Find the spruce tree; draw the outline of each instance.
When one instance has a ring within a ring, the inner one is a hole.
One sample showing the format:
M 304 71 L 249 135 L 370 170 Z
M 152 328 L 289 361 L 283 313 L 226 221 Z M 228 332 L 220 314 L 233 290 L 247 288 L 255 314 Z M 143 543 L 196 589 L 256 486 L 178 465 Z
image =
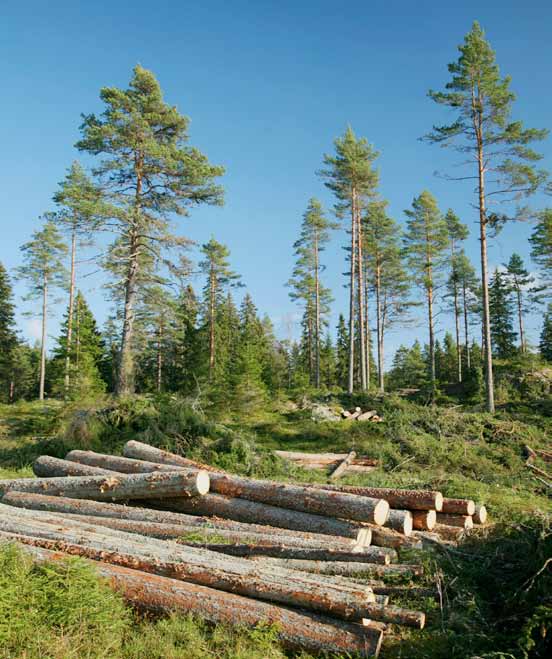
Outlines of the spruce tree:
M 531 246 L 531 256 L 536 263 L 540 266 L 540 277 L 548 292 L 547 295 L 550 296 L 552 289 L 552 209 L 548 208 L 540 212 L 538 215 L 537 223 L 529 239 Z
M 336 345 L 336 377 L 337 385 L 343 389 L 347 389 L 348 381 L 349 355 L 349 334 L 344 315 L 340 314 L 338 319 Z
M 425 361 L 420 343 L 416 340 L 410 349 L 404 346 L 400 346 L 395 353 L 389 375 L 389 380 L 390 384 L 393 389 L 406 388 L 413 388 L 418 389 L 423 387 L 427 381 L 427 365 Z
M 122 395 L 132 392 L 134 364 L 133 341 L 135 310 L 140 287 L 147 282 L 149 273 L 144 270 L 143 254 L 149 253 L 154 263 L 163 262 L 167 249 L 188 242 L 171 232 L 169 218 L 170 214 L 187 215 L 191 206 L 203 203 L 222 204 L 222 189 L 214 182 L 224 171 L 222 167 L 213 166 L 197 148 L 188 145 L 188 119 L 164 101 L 159 83 L 151 72 L 136 65 L 128 89 L 102 88 L 100 96 L 106 107 L 101 116 L 86 115 L 82 125 L 82 138 L 76 145 L 80 150 L 103 158 L 95 170 L 112 207 L 109 213 L 109 225 L 116 234 L 117 258 L 124 301 L 116 393 Z
M 512 357 L 516 353 L 515 343 L 517 339 L 517 334 L 513 328 L 513 306 L 511 298 L 511 290 L 506 279 L 505 274 L 496 269 L 491 279 L 489 289 L 489 307 L 491 323 L 491 343 L 495 356 L 500 359 L 507 359 Z
M 543 324 L 540 336 L 539 347 L 540 353 L 543 359 L 552 363 L 552 303 L 549 303 L 543 319 Z
M 21 250 L 23 254 L 23 265 L 17 269 L 18 278 L 27 282 L 30 289 L 25 300 L 41 300 L 41 326 L 39 389 L 39 399 L 43 401 L 45 392 L 46 350 L 47 326 L 51 290 L 57 288 L 67 288 L 67 272 L 64 265 L 63 260 L 67 253 L 67 247 L 55 223 L 50 219 L 45 222 L 43 228 L 34 232 L 30 241 L 21 246 Z
M 490 203 L 501 199 L 510 201 L 529 196 L 545 183 L 548 174 L 536 169 L 535 163 L 542 157 L 528 145 L 546 137 L 547 130 L 525 129 L 521 121 L 512 121 L 510 115 L 515 96 L 510 89 L 510 77 L 501 78 L 495 55 L 479 24 L 475 22 L 459 48 L 460 58 L 447 66 L 452 76 L 444 92 L 430 91 L 429 96 L 437 103 L 451 108 L 456 116 L 452 124 L 435 127 L 427 137 L 430 142 L 455 149 L 462 154 L 462 163 L 472 168 L 468 176 L 450 177 L 456 180 L 474 179 L 477 183 L 476 191 L 480 233 L 483 335 L 487 346 L 491 345 L 491 332 L 489 314 L 489 303 L 487 249 L 487 231 L 510 219 L 504 214 L 491 210 Z M 494 413 L 494 391 L 491 349 L 485 351 L 487 410 Z
M 524 322 L 524 315 L 541 302 L 539 295 L 543 290 L 536 286 L 536 280 L 525 267 L 523 260 L 520 255 L 513 253 L 506 267 L 507 280 L 515 296 L 518 321 L 520 348 L 520 353 L 525 353 L 527 349 Z
M 434 349 L 435 345 L 434 304 L 435 290 L 440 278 L 440 274 L 444 266 L 444 253 L 448 246 L 448 231 L 446 222 L 438 208 L 436 199 L 427 190 L 414 199 L 411 210 L 406 210 L 407 222 L 407 230 L 403 238 L 404 247 L 409 267 L 417 284 L 425 293 L 427 305 L 427 315 L 428 319 L 430 384 L 434 396 L 436 385 L 436 373 Z
M 15 322 L 12 286 L 7 272 L 2 263 L 0 263 L 0 381 L 1 385 L 0 394 L 0 401 L 5 402 L 12 402 L 14 399 L 15 383 L 14 376 L 14 368 L 15 354 L 18 344 Z
M 456 255 L 454 264 L 454 268 L 447 283 L 447 295 L 452 298 L 455 290 L 460 292 L 464 331 L 465 360 L 466 368 L 470 370 L 471 364 L 471 353 L 469 327 L 473 321 L 473 317 L 480 315 L 480 285 L 474 268 L 470 260 L 462 249 Z
M 343 136 L 334 141 L 335 155 L 324 155 L 325 168 L 319 172 L 327 187 L 335 194 L 337 201 L 335 208 L 338 217 L 350 216 L 350 234 L 351 238 L 349 254 L 350 267 L 349 276 L 349 347 L 348 390 L 351 394 L 354 389 L 355 357 L 355 330 L 358 325 L 360 351 L 358 365 L 360 373 L 362 390 L 366 390 L 368 385 L 367 331 L 365 323 L 365 314 L 363 265 L 363 244 L 361 215 L 369 199 L 374 196 L 379 176 L 372 165 L 378 154 L 365 138 L 357 138 L 350 126 Z M 357 312 L 357 320 L 355 320 L 355 304 Z

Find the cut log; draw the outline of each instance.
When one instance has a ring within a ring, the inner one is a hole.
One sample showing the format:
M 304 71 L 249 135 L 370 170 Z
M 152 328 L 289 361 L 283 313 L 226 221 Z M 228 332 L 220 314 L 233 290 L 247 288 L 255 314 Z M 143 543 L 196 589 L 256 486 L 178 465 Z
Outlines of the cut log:
M 359 486 L 314 485 L 312 487 L 344 492 L 376 498 L 381 498 L 386 500 L 392 508 L 398 509 L 417 510 L 441 510 L 443 499 L 442 493 L 437 491 L 417 490 L 409 490 L 389 488 L 378 488 Z
M 324 516 L 310 514 L 237 498 L 227 497 L 210 493 L 200 498 L 190 499 L 168 499 L 152 501 L 152 505 L 173 511 L 198 515 L 211 515 L 243 522 L 252 522 L 276 527 L 301 531 L 308 529 L 313 533 L 354 538 L 357 543 L 362 544 L 361 533 L 365 531 L 365 527 L 356 523 Z
M 208 517 L 203 517 L 167 511 L 79 499 L 9 491 L 2 497 L 2 503 L 22 508 L 91 517 L 95 516 L 167 525 L 184 527 L 198 531 L 204 528 L 224 530 L 247 534 L 251 533 L 274 536 L 283 535 L 310 541 L 316 541 L 320 544 L 342 543 L 346 547 L 353 545 L 366 546 L 370 545 L 371 529 L 359 529 L 357 539 L 340 536 L 333 536 L 286 529 L 263 525 L 243 523 L 230 520 Z
M 125 457 L 132 458 L 139 460 L 168 465 L 174 465 L 186 468 L 204 469 L 210 472 L 217 472 L 224 473 L 222 470 L 212 466 L 205 465 L 199 462 L 152 446 L 138 441 L 130 440 L 124 445 L 123 454 Z
M 357 418 L 358 421 L 367 421 L 372 419 L 372 417 L 378 416 L 376 410 L 371 410 L 360 414 Z
M 211 490 L 217 493 L 304 512 L 368 522 L 381 525 L 386 522 L 390 504 L 381 499 L 339 491 L 325 493 L 316 488 L 241 477 L 219 472 L 211 474 Z M 167 463 L 172 460 L 178 465 L 180 457 L 137 442 L 126 443 L 124 453 L 138 459 L 146 459 L 157 458 L 151 461 Z
M 435 510 L 429 510 L 427 511 L 412 511 L 413 527 L 415 530 L 431 531 L 434 527 L 437 522 L 437 514 Z
M 439 525 L 443 525 L 460 527 L 464 529 L 469 530 L 473 528 L 473 520 L 471 515 L 467 515 L 438 513 L 437 516 L 437 521 Z
M 272 451 L 281 458 L 295 461 L 318 462 L 328 464 L 341 461 L 347 457 L 347 453 L 317 453 L 299 452 L 279 450 Z
M 351 415 L 351 413 L 347 410 L 343 410 L 341 413 L 342 418 L 349 418 Z
M 488 515 L 485 505 L 477 505 L 473 517 L 473 522 L 476 524 L 486 524 Z
M 413 528 L 413 521 L 411 512 L 407 510 L 399 510 L 391 509 L 389 512 L 388 518 L 385 525 L 391 528 L 406 536 L 411 535 Z
M 297 560 L 260 557 L 253 557 L 251 560 L 256 563 L 263 564 L 270 564 L 285 568 L 325 575 L 337 575 L 353 577 L 363 575 L 370 577 L 382 577 L 395 576 L 415 577 L 423 575 L 423 567 L 419 565 L 397 564 L 386 565 L 357 562 L 322 561 Z
M 35 479 L 24 479 L 0 480 L 0 496 L 10 490 L 48 494 L 57 496 L 62 495 L 83 499 L 87 498 L 106 501 L 132 499 L 143 499 L 163 497 L 193 497 L 205 494 L 209 489 L 209 474 L 203 470 L 137 474 L 120 474 L 112 473 L 108 476 L 97 475 Z
M 33 462 L 33 471 L 36 476 L 41 477 L 79 476 L 96 475 L 110 475 L 112 472 L 105 469 L 75 463 L 65 460 L 49 456 L 40 456 Z
M 0 505 L 0 530 L 14 535 L 22 542 L 124 566 L 131 566 L 141 570 L 244 595 L 316 610 L 326 611 L 336 616 L 355 620 L 364 617 L 373 617 L 369 613 L 374 594 L 353 584 L 348 588 L 337 585 L 321 576 L 268 565 L 262 566 L 250 561 L 187 546 L 176 545 L 159 540 L 134 536 L 123 532 L 65 520 L 57 524 L 50 524 L 13 514 L 13 507 L 7 515 L 4 509 L 8 507 Z M 18 513 L 29 512 L 18 509 Z
M 475 504 L 473 500 L 465 499 L 445 498 L 443 500 L 443 505 L 441 511 L 438 511 L 445 514 L 464 515 L 469 516 L 473 515 L 475 511 Z
M 175 611 L 182 614 L 191 613 L 213 624 L 231 625 L 248 628 L 261 624 L 274 624 L 278 640 L 291 649 L 300 649 L 314 653 L 357 654 L 362 657 L 377 657 L 381 646 L 382 632 L 374 626 L 365 627 L 306 612 L 298 612 L 287 608 L 205 587 L 96 561 L 95 566 L 98 573 L 109 581 L 110 585 L 126 599 L 128 603 L 142 610 L 158 613 L 170 614 Z M 68 555 L 30 546 L 21 545 L 25 551 L 30 551 L 33 559 L 40 562 L 64 560 Z
M 443 524 L 437 523 L 434 528 L 432 532 L 436 534 L 443 539 L 455 542 L 459 541 L 465 534 L 465 530 L 463 527 L 447 525 Z
M 419 543 L 416 539 L 385 527 L 380 527 L 373 525 L 368 525 L 372 532 L 371 543 L 374 546 L 397 548 L 418 548 Z
M 73 450 L 68 453 L 65 459 L 72 462 L 122 473 L 146 473 L 160 471 L 178 471 L 177 465 L 166 465 L 152 462 L 137 460 L 120 456 L 116 456 L 89 451 Z M 188 469 L 191 467 L 182 467 L 182 469 Z
M 330 476 L 330 480 L 335 480 L 341 477 L 345 472 L 350 464 L 352 463 L 356 456 L 356 452 L 351 450 L 344 460 L 340 462 L 336 469 L 331 472 Z

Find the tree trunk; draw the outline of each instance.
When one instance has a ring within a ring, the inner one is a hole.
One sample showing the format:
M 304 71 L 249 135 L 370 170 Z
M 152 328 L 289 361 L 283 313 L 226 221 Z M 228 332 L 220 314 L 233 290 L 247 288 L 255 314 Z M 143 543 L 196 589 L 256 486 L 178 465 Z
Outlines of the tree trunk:
M 303 650 L 315 654 L 349 654 L 366 658 L 377 657 L 382 642 L 382 631 L 373 627 L 347 623 L 332 618 L 303 611 L 299 612 L 284 607 L 226 592 L 101 562 L 93 562 L 93 566 L 101 576 L 107 579 L 110 586 L 122 594 L 129 604 L 147 612 L 170 615 L 175 611 L 183 615 L 192 614 L 212 624 L 230 625 L 250 629 L 260 625 L 273 624 L 278 641 L 293 650 Z M 25 545 L 25 550 L 39 562 L 64 560 L 68 555 Z
M 111 475 L 115 472 L 109 470 L 77 463 L 48 456 L 40 456 L 33 463 L 33 471 L 36 476 L 41 477 L 83 476 L 92 475 Z
M 458 382 L 462 382 L 462 360 L 461 356 L 460 333 L 460 313 L 458 301 L 458 289 L 456 279 L 454 281 L 454 296 L 453 294 L 454 302 L 455 328 L 456 336 L 456 347 L 457 369 L 457 378 Z
M 412 490 L 389 488 L 378 488 L 359 486 L 316 485 L 312 487 L 342 491 L 369 497 L 385 499 L 392 507 L 397 509 L 420 510 L 434 510 L 441 511 L 443 507 L 443 495 L 439 491 L 419 490 Z
M 163 356 L 162 352 L 163 346 L 163 321 L 164 320 L 160 319 L 158 329 L 158 334 L 156 374 L 156 389 L 159 394 L 162 389 L 162 382 L 163 360 Z
M 366 392 L 368 379 L 367 381 L 366 329 L 364 311 L 364 284 L 363 267 L 362 228 L 360 218 L 360 210 L 358 207 L 358 200 L 355 190 L 354 197 L 354 202 L 357 230 L 357 235 L 356 239 L 357 245 L 357 257 L 358 299 L 358 311 L 359 325 L 360 367 L 361 389 Z
M 379 263 L 376 265 L 375 276 L 376 308 L 377 337 L 378 349 L 378 371 L 379 389 L 382 394 L 384 390 L 384 339 L 382 318 L 381 295 L 381 266 Z
M 407 536 L 411 535 L 413 528 L 413 521 L 411 512 L 407 510 L 397 510 L 393 509 L 389 511 L 388 518 L 385 525 Z
M 437 525 L 443 525 L 459 527 L 469 530 L 473 528 L 473 521 L 472 516 L 468 515 L 458 515 L 441 513 L 437 513 Z
M 354 390 L 354 354 L 355 332 L 355 289 L 356 279 L 355 275 L 356 259 L 356 217 L 354 197 L 354 190 L 352 196 L 351 221 L 351 241 L 350 264 L 350 289 L 349 312 L 349 341 L 348 386 L 348 393 L 352 394 Z
M 471 367 L 471 357 L 469 341 L 469 320 L 468 315 L 467 292 L 465 278 L 462 285 L 463 291 L 463 304 L 464 326 L 465 343 L 466 357 L 466 364 L 468 371 Z
M 365 263 L 363 272 L 364 284 L 364 306 L 365 328 L 365 343 L 366 365 L 366 372 L 367 388 L 370 389 L 371 379 L 371 353 L 370 336 L 371 338 L 370 330 L 369 290 L 369 281 L 367 264 Z
M 432 402 L 435 403 L 436 387 L 436 374 L 435 351 L 434 323 L 433 316 L 433 287 L 430 283 L 427 288 L 428 314 L 429 344 L 430 373 L 431 385 L 431 392 Z M 432 281 L 431 276 L 431 269 L 430 267 L 428 277 L 430 282 Z
M 320 292 L 319 269 L 319 258 L 318 235 L 318 230 L 315 228 L 314 252 L 315 264 L 315 384 L 316 388 L 320 388 L 320 313 Z
M 310 572 L 323 575 L 356 576 L 382 577 L 398 575 L 408 577 L 422 576 L 424 568 L 420 565 L 394 564 L 390 565 L 333 561 L 315 561 L 271 558 L 267 557 L 256 557 L 251 560 L 257 564 L 264 565 L 269 564 L 295 570 Z
M 520 353 L 526 353 L 525 338 L 523 318 L 523 314 L 522 293 L 519 285 L 516 290 L 517 296 L 517 301 L 518 317 L 520 337 Z
M 41 343 L 40 364 L 39 387 L 39 400 L 44 401 L 45 381 L 46 350 L 47 320 L 47 307 L 48 281 L 46 276 L 44 273 L 43 281 L 42 319 Z
M 76 218 L 74 218 L 74 222 L 71 239 L 71 253 L 70 276 L 69 301 L 67 327 L 66 345 L 65 368 L 64 384 L 65 398 L 67 399 L 69 395 L 70 379 L 70 355 L 72 340 L 73 318 L 74 297 L 76 273 Z
M 440 512 L 450 514 L 473 515 L 475 511 L 475 504 L 473 500 L 467 499 L 444 498 L 442 507 Z
M 346 471 L 349 466 L 354 460 L 356 457 L 356 451 L 351 451 L 346 456 L 331 473 L 329 477 L 331 480 L 335 480 L 341 477 Z
M 216 278 L 213 264 L 211 264 L 209 277 L 210 281 L 209 288 L 209 379 L 212 380 L 215 363 L 215 328 L 216 284 Z
M 149 445 L 144 443 L 133 440 L 129 440 L 124 446 L 123 452 L 124 456 L 141 461 L 148 461 L 161 464 L 181 466 L 187 468 L 194 468 L 205 469 L 211 472 L 222 472 L 223 470 L 210 466 L 201 463 Z
M 160 497 L 192 497 L 205 494 L 209 488 L 209 474 L 203 471 L 179 471 L 171 473 L 131 474 L 118 474 L 113 472 L 106 476 L 100 475 L 30 479 L 26 478 L 6 480 L 0 480 L 0 494 L 4 494 L 9 490 L 66 496 L 80 499 L 89 498 L 99 501 L 105 501 L 133 499 L 156 499 Z

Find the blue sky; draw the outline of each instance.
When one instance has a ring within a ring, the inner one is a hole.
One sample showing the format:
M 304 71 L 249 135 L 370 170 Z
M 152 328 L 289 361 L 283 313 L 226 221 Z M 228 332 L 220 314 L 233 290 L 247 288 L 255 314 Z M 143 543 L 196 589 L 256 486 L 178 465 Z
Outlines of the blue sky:
M 536 127 L 552 127 L 552 54 L 550 43 L 552 4 L 543 0 L 446 3 L 401 1 L 339 3 L 323 1 L 233 2 L 68 2 L 5 2 L 0 25 L 0 63 L 3 92 L 0 110 L 0 179 L 2 183 L 0 260 L 11 270 L 21 263 L 19 248 L 37 226 L 39 214 L 52 208 L 51 197 L 73 158 L 91 164 L 72 147 L 79 136 L 80 113 L 100 112 L 99 90 L 103 85 L 126 87 L 136 62 L 155 72 L 169 101 L 191 118 L 191 142 L 225 168 L 226 205 L 222 208 L 202 208 L 179 222 L 179 232 L 200 243 L 213 235 L 231 248 L 233 268 L 240 272 L 261 312 L 270 314 L 279 335 L 297 334 L 298 311 L 284 286 L 293 265 L 292 248 L 308 198 L 318 196 L 328 208 L 334 201 L 316 175 L 325 152 L 331 152 L 333 139 L 350 125 L 380 151 L 381 195 L 390 201 L 389 212 L 403 223 L 403 211 L 424 188 L 434 193 L 443 211 L 451 206 L 472 229 L 467 252 L 477 259 L 476 218 L 469 184 L 448 183 L 433 176 L 454 162 L 451 153 L 422 143 L 417 139 L 448 116 L 425 96 L 428 88 L 441 88 L 448 78 L 446 64 L 457 57 L 456 49 L 475 18 L 481 22 L 496 52 L 502 72 L 511 74 L 518 98 L 513 115 Z M 333 288 L 335 299 L 332 324 L 347 306 L 344 271 L 344 231 L 337 231 L 325 255 L 325 283 Z M 502 264 L 515 250 L 528 260 L 530 225 L 511 225 L 490 245 L 491 266 Z M 102 276 L 96 273 L 79 281 L 101 323 L 109 310 L 101 290 Z M 389 351 L 424 334 L 423 327 L 398 329 L 388 336 Z M 36 322 L 20 316 L 21 331 L 29 338 L 36 335 Z M 530 321 L 530 339 L 536 341 L 541 314 L 538 308 Z M 544 165 L 552 170 L 552 140 L 543 143 Z M 452 318 L 440 316 L 440 331 L 452 327 Z M 21 301 L 24 285 L 16 285 L 18 307 L 29 309 Z M 552 201 L 538 196 L 533 202 L 538 208 Z M 58 316 L 55 312 L 49 333 L 56 334 Z

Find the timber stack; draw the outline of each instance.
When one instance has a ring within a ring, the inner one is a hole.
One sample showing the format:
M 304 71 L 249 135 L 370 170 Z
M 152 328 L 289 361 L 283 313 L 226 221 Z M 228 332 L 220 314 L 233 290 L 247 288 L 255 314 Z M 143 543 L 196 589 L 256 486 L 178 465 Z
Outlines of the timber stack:
M 86 451 L 70 451 L 64 460 L 42 455 L 32 466 L 37 478 L 0 480 L 0 542 L 15 542 L 37 562 L 56 561 L 73 554 L 91 562 L 132 605 L 153 612 L 189 611 L 210 622 L 252 626 L 262 622 L 274 623 L 284 645 L 317 653 L 345 653 L 367 657 L 378 656 L 384 633 L 394 624 L 423 628 L 426 614 L 389 603 L 393 594 L 408 595 L 408 588 L 384 584 L 387 577 L 415 578 L 422 573 L 421 565 L 398 562 L 401 547 L 422 547 L 425 541 L 448 542 L 456 540 L 476 523 L 485 523 L 486 510 L 469 500 L 444 498 L 440 492 L 329 485 L 300 485 L 237 476 L 136 441 L 128 441 L 121 457 Z M 345 453 L 346 467 L 357 457 Z

